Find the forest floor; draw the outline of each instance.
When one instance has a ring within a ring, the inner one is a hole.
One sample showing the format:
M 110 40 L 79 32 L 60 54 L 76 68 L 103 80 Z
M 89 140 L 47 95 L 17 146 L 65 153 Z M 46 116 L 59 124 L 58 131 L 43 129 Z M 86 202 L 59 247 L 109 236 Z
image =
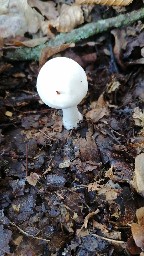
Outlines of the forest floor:
M 143 255 L 144 245 L 143 239 L 144 235 L 144 189 L 136 184 L 138 175 L 144 184 L 144 178 L 136 171 L 144 168 L 144 114 L 143 110 L 144 94 L 144 75 L 143 62 L 144 37 L 143 22 L 139 21 L 130 26 L 119 29 L 115 29 L 87 39 L 59 53 L 58 56 L 70 57 L 79 63 L 86 70 L 89 86 L 88 94 L 79 105 L 79 109 L 85 118 L 75 130 L 67 131 L 62 124 L 62 112 L 48 107 L 41 102 L 36 90 L 36 82 L 39 66 L 38 61 L 11 61 L 2 57 L 0 61 L 0 104 L 1 108 L 0 121 L 0 221 L 0 256 L 8 255 L 17 256 L 58 256 L 62 255 L 71 256 L 106 256 Z M 111 7 L 95 7 L 93 15 L 102 16 L 106 12 L 107 17 L 117 15 L 117 11 Z M 130 11 L 142 7 L 142 0 L 139 5 L 134 1 L 124 12 Z

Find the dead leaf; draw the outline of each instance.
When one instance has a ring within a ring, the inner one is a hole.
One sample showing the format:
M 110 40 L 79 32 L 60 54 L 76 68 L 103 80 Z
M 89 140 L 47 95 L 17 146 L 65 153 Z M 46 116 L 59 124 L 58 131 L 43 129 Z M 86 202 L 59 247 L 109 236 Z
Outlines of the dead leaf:
M 106 201 L 111 201 L 116 199 L 121 192 L 121 187 L 117 184 L 113 183 L 113 181 L 110 181 L 105 184 L 106 185 L 101 185 L 97 182 L 91 183 L 88 185 L 88 191 L 97 191 L 97 194 L 100 195 L 104 195 L 106 197 Z
M 13 113 L 9 111 L 6 111 L 5 114 L 7 117 L 12 117 Z
M 21 236 L 18 236 L 15 240 L 14 238 L 13 243 L 17 246 L 19 246 L 23 239 L 23 236 L 19 235 Z
M 13 40 L 13 45 L 16 46 L 24 46 L 32 48 L 33 47 L 37 46 L 41 44 L 43 44 L 49 39 L 47 37 L 43 37 L 41 38 L 37 38 L 29 40 L 23 41 L 17 41 Z
M 141 251 L 142 250 L 138 247 L 136 245 L 132 236 L 127 240 L 127 247 L 126 245 L 127 250 L 132 254 L 130 255 L 139 255 Z
M 137 108 L 134 108 L 133 119 L 134 117 L 135 125 L 142 127 L 143 127 L 144 130 L 144 113 L 139 107 L 135 107 Z
M 42 15 L 46 17 L 48 20 L 55 19 L 58 17 L 58 11 L 57 11 L 55 6 L 56 6 L 55 2 L 51 1 L 43 2 L 45 1 L 33 0 L 28 0 L 28 2 L 31 7 L 35 7 L 40 11 Z
M 65 4 L 63 4 L 60 11 L 60 16 L 55 20 L 51 20 L 48 24 L 49 27 L 57 28 L 55 29 L 59 32 L 69 32 L 76 27 L 81 24 L 84 23 L 84 19 L 83 12 L 80 6 L 76 5 L 75 4 L 70 6 Z
M 136 215 L 138 222 L 139 225 L 143 225 L 144 227 L 144 207 L 142 207 L 138 209 L 137 208 Z
M 40 177 L 37 173 L 31 172 L 29 177 L 28 175 L 26 178 L 26 179 L 29 184 L 33 186 L 36 186 L 37 182 L 38 181 Z
M 108 105 L 106 101 L 104 100 L 104 96 L 103 94 L 101 95 L 100 96 L 96 102 L 92 102 L 91 106 L 92 110 L 88 111 L 86 115 L 86 118 L 89 119 L 90 119 L 95 123 L 97 122 L 105 116 L 109 115 Z
M 20 204 L 16 205 L 17 204 L 12 204 L 12 206 L 13 210 L 17 213 L 19 213 L 20 209 L 21 205 L 20 207 Z
M 5 10 L 0 16 L 0 37 L 5 38 L 7 38 L 11 36 L 13 37 L 17 35 L 24 35 L 25 32 L 34 33 L 36 33 L 40 27 L 42 20 L 43 22 L 43 17 L 34 9 L 33 9 L 28 5 L 27 0 L 18 0 L 20 1 L 14 0 L 9 0 L 8 3 L 9 1 L 7 8 L 4 0 L 0 7 L 0 14 L 2 11 L 6 7 L 6 12 Z
M 127 42 L 126 37 L 126 33 L 125 29 L 119 30 L 121 29 L 113 29 L 111 32 L 113 35 L 115 39 L 115 42 L 114 49 L 113 49 L 115 57 L 119 65 L 124 69 L 125 69 L 125 64 L 122 59 L 122 50 L 125 50 L 126 48 Z
M 138 155 L 135 159 L 135 168 L 134 177 L 132 183 L 132 184 L 138 193 L 140 193 L 143 197 L 144 195 L 144 153 L 142 153 Z
M 88 192 L 93 191 L 97 191 L 99 188 L 99 184 L 96 182 L 92 183 L 89 183 L 88 186 Z
M 0 13 L 0 15 L 5 14 L 9 11 L 8 10 L 9 0 L 1 0 Z
M 46 62 L 49 58 L 55 54 L 63 51 L 70 47 L 72 47 L 75 45 L 72 43 L 68 43 L 70 44 L 63 44 L 59 46 L 51 47 L 46 47 L 42 50 L 39 61 L 39 68 L 41 68 Z
M 6 63 L 2 65 L 0 65 L 0 74 L 2 74 L 2 73 L 7 71 L 11 68 L 14 67 L 10 64 Z
M 144 226 L 142 226 L 136 223 L 132 223 L 131 225 L 131 229 L 134 240 L 137 246 L 141 248 L 143 251 L 144 249 Z
M 142 32 L 140 28 L 140 33 L 138 34 L 136 33 L 137 29 L 137 27 L 132 27 L 130 28 L 131 27 L 127 28 L 126 32 L 128 36 L 127 40 L 127 44 L 124 55 L 126 59 L 127 58 L 128 59 L 133 52 L 136 47 L 139 48 L 139 49 L 141 52 L 141 56 L 143 57 L 143 51 L 141 51 L 142 49 L 144 46 L 144 33 L 142 28 Z
M 95 141 L 90 132 L 89 131 L 86 135 L 86 139 L 84 138 L 80 138 L 78 143 L 79 145 L 80 157 L 83 162 L 89 161 L 98 162 L 99 160 L 99 154 L 97 146 Z
M 81 236 L 81 231 L 82 233 L 83 228 L 87 229 L 87 226 L 90 218 L 91 218 L 99 212 L 98 208 L 96 211 L 90 213 L 85 217 L 84 222 L 84 223 L 81 228 L 77 230 L 77 235 L 80 236 Z
M 112 78 L 110 82 L 110 83 L 107 84 L 107 92 L 110 93 L 111 93 L 119 89 L 120 85 L 120 83 L 116 78 L 115 76 L 112 76 Z

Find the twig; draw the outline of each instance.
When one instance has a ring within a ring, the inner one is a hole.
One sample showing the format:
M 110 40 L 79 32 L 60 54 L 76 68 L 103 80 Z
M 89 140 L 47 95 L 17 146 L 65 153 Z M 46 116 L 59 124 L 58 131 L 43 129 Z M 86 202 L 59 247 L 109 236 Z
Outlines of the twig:
M 141 10 L 131 12 L 126 14 L 122 14 L 115 17 L 106 19 L 104 20 L 100 20 L 96 22 L 89 23 L 77 29 L 72 30 L 70 33 L 62 33 L 57 36 L 53 39 L 45 43 L 33 48 L 22 47 L 14 49 L 7 49 L 5 53 L 5 57 L 12 60 L 38 60 L 42 50 L 46 47 L 53 47 L 61 45 L 65 43 L 71 43 L 78 42 L 83 39 L 89 38 L 89 37 L 102 32 L 107 31 L 110 29 L 115 28 L 124 27 L 122 26 L 127 26 L 139 20 L 144 18 L 144 8 L 139 9 Z
M 108 238 L 101 236 L 100 236 L 96 234 L 93 234 L 91 235 L 97 238 L 101 238 L 99 239 L 105 240 L 111 243 L 112 244 L 118 244 L 126 246 L 126 242 L 118 240 L 116 240 Z
M 11 225 L 15 227 L 24 235 L 28 237 L 30 237 L 34 239 L 41 240 L 42 241 L 49 242 L 51 241 L 40 237 L 34 236 L 30 234 L 29 234 L 16 225 L 15 223 L 11 222 L 10 223 Z

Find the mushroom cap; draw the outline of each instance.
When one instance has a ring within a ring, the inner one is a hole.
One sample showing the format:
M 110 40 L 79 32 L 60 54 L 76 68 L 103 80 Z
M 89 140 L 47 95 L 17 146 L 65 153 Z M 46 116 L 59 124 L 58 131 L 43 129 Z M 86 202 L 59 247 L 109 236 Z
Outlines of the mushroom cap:
M 78 63 L 73 60 L 69 58 L 63 57 L 56 57 L 46 62 L 40 70 L 40 71 L 37 78 L 37 90 L 40 97 L 44 103 L 50 107 L 61 109 L 69 108 L 79 104 L 81 101 L 85 96 L 88 90 L 88 85 L 87 78 L 86 74 L 84 70 Z

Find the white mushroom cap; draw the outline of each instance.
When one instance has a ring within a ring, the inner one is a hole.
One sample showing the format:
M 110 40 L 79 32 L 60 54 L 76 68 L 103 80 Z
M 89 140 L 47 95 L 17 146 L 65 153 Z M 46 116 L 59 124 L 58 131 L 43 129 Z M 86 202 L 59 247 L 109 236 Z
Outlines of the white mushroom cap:
M 88 84 L 86 74 L 84 70 L 78 63 L 73 60 L 69 58 L 63 57 L 56 57 L 46 62 L 39 72 L 37 80 L 37 90 L 40 97 L 44 103 L 50 107 L 60 109 L 65 109 L 73 107 L 78 105 L 85 96 L 88 90 Z
M 45 104 L 51 107 L 59 109 L 69 108 L 70 107 L 79 104 L 86 94 L 88 90 L 88 84 L 86 74 L 82 67 L 76 62 L 73 60 L 69 58 L 63 57 L 56 57 L 46 62 L 40 71 L 37 80 L 37 90 L 40 97 Z

